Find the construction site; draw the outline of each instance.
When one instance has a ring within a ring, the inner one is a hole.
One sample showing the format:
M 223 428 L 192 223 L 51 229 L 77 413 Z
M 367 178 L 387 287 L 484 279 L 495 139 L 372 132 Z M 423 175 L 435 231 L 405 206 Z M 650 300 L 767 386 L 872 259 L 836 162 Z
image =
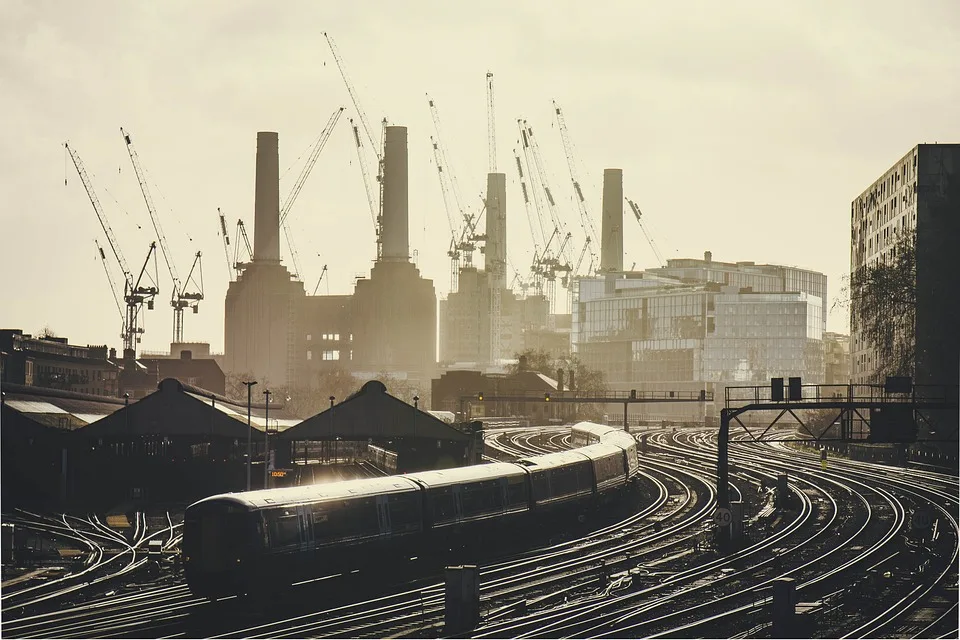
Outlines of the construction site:
M 249 376 L 274 387 L 316 386 L 321 371 L 343 368 L 359 379 L 385 373 L 426 390 L 443 370 L 473 370 L 498 374 L 524 349 L 541 349 L 557 357 L 571 354 L 572 315 L 580 279 L 623 270 L 623 189 L 620 169 L 603 171 L 602 233 L 598 233 L 576 169 L 573 146 L 559 105 L 552 106 L 562 139 L 576 211 L 559 205 L 533 125 L 518 117 L 511 180 L 498 166 L 493 72 L 485 73 L 488 152 L 487 187 L 474 206 L 463 197 L 444 142 L 438 106 L 428 95 L 427 103 L 434 127 L 432 132 L 416 132 L 417 144 L 430 143 L 450 233 L 444 242 L 450 266 L 447 295 L 439 300 L 434 282 L 423 276 L 409 247 L 408 128 L 381 119 L 378 132 L 366 115 L 333 38 L 324 34 L 352 104 L 352 116 L 337 106 L 311 147 L 286 198 L 280 199 L 280 133 L 265 131 L 256 133 L 253 231 L 250 235 L 242 217 L 234 226 L 218 208 L 218 230 L 231 276 L 224 304 L 224 353 L 211 355 L 209 342 L 184 340 L 184 312 L 198 313 L 204 297 L 201 252 L 197 251 L 184 279 L 169 248 L 151 192 L 151 183 L 127 131 L 120 129 L 155 233 L 142 262 L 129 267 L 80 155 L 64 143 L 107 240 L 96 246 L 122 319 L 122 356 L 111 360 L 123 391 L 134 388 L 134 377 L 140 375 L 144 394 L 155 388 L 158 373 L 150 373 L 137 356 L 184 361 L 215 360 L 224 374 Z M 354 278 L 353 291 L 333 295 L 317 294 L 327 272 L 326 264 L 314 286 L 305 281 L 288 216 L 333 131 L 343 120 L 350 128 L 363 181 L 375 233 L 368 246 L 373 265 L 368 274 Z M 169 273 L 174 321 L 169 353 L 138 353 L 145 312 L 153 309 L 161 290 L 161 265 Z M 508 181 L 519 188 L 510 198 L 522 202 L 534 252 L 532 263 L 520 267 L 510 257 L 507 233 Z M 123 275 L 122 294 L 112 274 L 118 267 Z M 447 235 L 431 232 L 431 244 Z

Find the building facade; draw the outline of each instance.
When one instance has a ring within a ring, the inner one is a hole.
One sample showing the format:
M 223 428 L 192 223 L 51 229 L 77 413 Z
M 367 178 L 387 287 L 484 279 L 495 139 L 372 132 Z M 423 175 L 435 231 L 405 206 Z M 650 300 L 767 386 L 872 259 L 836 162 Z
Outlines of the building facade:
M 491 357 L 490 298 L 490 286 L 488 273 L 470 266 L 460 269 L 458 290 L 439 302 L 440 314 L 440 363 L 447 366 L 462 363 L 469 363 L 475 366 L 489 366 L 494 364 Z M 510 289 L 502 289 L 501 297 L 500 358 L 505 359 L 513 358 L 514 354 L 530 347 L 531 340 L 539 337 L 540 343 L 564 338 L 569 343 L 568 335 L 557 338 L 552 331 L 547 330 L 549 302 L 544 295 L 519 297 Z
M 718 412 L 725 387 L 769 384 L 769 378 L 799 376 L 807 383 L 824 382 L 823 338 L 825 313 L 822 298 L 810 292 L 783 289 L 807 284 L 826 294 L 826 277 L 819 273 L 796 270 L 812 276 L 806 279 L 789 273 L 793 268 L 764 265 L 760 269 L 752 263 L 741 263 L 742 274 L 730 263 L 715 272 L 693 260 L 670 260 L 667 268 L 640 273 L 620 273 L 580 281 L 573 313 L 572 349 L 587 367 L 602 371 L 610 390 L 713 392 L 717 400 L 714 406 L 695 404 L 659 404 L 642 406 L 642 418 L 701 420 Z M 663 273 L 691 269 L 693 273 Z
M 914 147 L 852 201 L 851 208 L 851 239 L 850 262 L 851 275 L 891 258 L 899 237 L 911 238 L 916 258 L 915 306 L 915 327 L 902 327 L 906 341 L 913 347 L 914 376 L 917 383 L 957 385 L 960 374 L 960 345 L 957 328 L 960 323 L 960 271 L 956 263 L 956 249 L 960 236 L 960 144 L 921 144 Z M 876 348 L 865 335 L 863 322 L 852 308 L 850 322 L 851 329 L 852 383 L 880 383 L 885 364 L 879 362 Z
M 48 388 L 95 395 L 116 397 L 120 394 L 119 375 L 121 368 L 117 361 L 115 351 L 111 354 L 107 346 L 81 346 L 69 344 L 67 338 L 55 337 L 34 337 L 19 330 L 0 330 L 0 351 L 2 355 L 2 381 L 7 383 Z
M 851 369 L 850 336 L 832 332 L 824 332 L 824 385 L 850 385 Z

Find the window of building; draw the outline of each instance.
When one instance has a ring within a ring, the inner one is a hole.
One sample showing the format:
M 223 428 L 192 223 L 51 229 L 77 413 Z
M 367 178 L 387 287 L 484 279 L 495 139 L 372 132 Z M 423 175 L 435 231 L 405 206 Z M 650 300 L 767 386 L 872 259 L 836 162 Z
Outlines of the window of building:
M 306 340 L 308 341 L 312 341 L 312 334 L 307 334 L 306 336 Z
M 340 354 L 339 350 L 327 350 L 323 351 L 322 358 L 325 361 L 340 360 Z
M 313 351 L 309 350 L 306 352 L 306 356 L 308 361 L 312 360 L 312 352 Z

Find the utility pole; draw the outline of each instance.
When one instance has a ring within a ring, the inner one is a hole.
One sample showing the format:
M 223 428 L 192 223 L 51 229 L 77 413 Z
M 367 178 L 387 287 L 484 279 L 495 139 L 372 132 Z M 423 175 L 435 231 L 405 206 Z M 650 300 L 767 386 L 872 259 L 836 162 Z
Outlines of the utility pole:
M 252 437 L 251 414 L 251 395 L 252 387 L 258 384 L 256 381 L 243 381 L 242 383 L 247 387 L 248 395 L 247 407 L 248 411 L 247 419 L 248 425 L 247 451 L 246 488 L 247 492 L 251 490 L 252 449 Z
M 268 442 L 269 434 L 269 407 L 270 397 L 272 392 L 268 390 L 264 390 L 263 393 L 266 399 L 265 406 L 265 424 L 264 428 L 265 444 L 264 476 L 264 489 L 267 489 L 268 479 L 269 446 Z

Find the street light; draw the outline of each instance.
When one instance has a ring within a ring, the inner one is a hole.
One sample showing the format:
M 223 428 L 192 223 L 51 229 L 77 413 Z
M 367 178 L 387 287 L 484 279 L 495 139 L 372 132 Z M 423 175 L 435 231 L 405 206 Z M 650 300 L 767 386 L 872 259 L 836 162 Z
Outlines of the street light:
M 265 446 L 264 473 L 264 489 L 266 489 L 268 485 L 268 471 L 269 449 L 268 439 L 269 435 L 269 406 L 270 396 L 272 392 L 268 390 L 264 390 L 263 393 L 266 399 L 265 404 L 265 424 L 264 428 Z
M 329 396 L 330 406 L 330 417 L 329 421 L 330 427 L 330 438 L 333 439 L 334 428 L 333 423 L 333 411 L 335 399 L 334 395 Z M 327 459 L 329 462 L 330 456 L 330 445 L 326 445 L 326 451 Z
M 414 408 L 415 410 L 413 416 L 413 433 L 414 439 L 417 435 L 416 428 L 416 421 L 418 409 L 419 395 L 415 395 L 413 398 L 414 402 Z
M 241 383 L 247 387 L 248 393 L 248 400 L 247 404 L 248 414 L 247 416 L 248 420 L 247 457 L 246 490 L 251 491 L 252 448 L 252 437 L 251 414 L 251 395 L 252 387 L 258 384 L 256 381 L 245 381 Z

